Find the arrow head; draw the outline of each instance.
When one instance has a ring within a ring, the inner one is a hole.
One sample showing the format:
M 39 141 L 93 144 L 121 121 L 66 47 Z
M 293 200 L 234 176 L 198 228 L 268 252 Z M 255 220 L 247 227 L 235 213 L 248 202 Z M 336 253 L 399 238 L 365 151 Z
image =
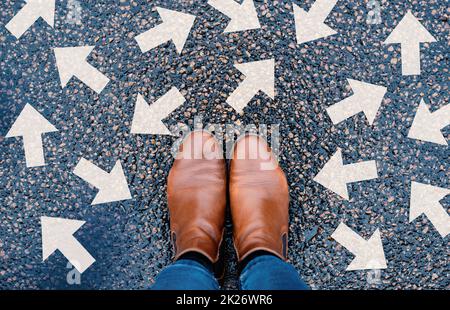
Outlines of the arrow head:
M 384 42 L 384 44 L 401 43 L 409 43 L 432 42 L 436 42 L 436 40 L 418 20 L 414 16 L 409 10 Z
M 436 122 L 433 115 L 428 108 L 423 99 L 422 98 L 418 108 L 412 124 L 408 134 L 408 138 L 415 139 L 430 142 L 442 145 L 447 145 L 447 141 L 441 132 L 441 126 L 439 122 Z
M 293 8 L 295 21 L 296 33 L 296 38 L 297 44 L 300 44 L 326 37 L 337 33 L 336 31 L 325 24 L 323 19 L 313 16 L 295 4 L 293 4 Z
M 314 178 L 313 180 L 318 183 L 339 195 L 348 201 L 349 197 L 347 188 L 346 177 L 344 172 L 344 168 L 342 156 L 342 152 L 340 148 L 338 148 L 334 155 L 333 155 L 319 172 Z
M 116 201 L 131 199 L 131 194 L 129 190 L 126 178 L 120 162 L 119 159 L 109 174 L 108 182 L 102 183 L 97 194 L 91 204 L 93 205 L 98 204 L 111 202 Z
M 275 96 L 275 91 L 274 84 L 275 80 L 274 75 L 274 70 L 275 64 L 274 59 L 267 59 L 269 60 L 264 60 L 245 63 L 235 64 L 235 66 L 241 73 L 245 75 L 246 82 L 253 84 L 255 89 L 261 90 L 265 93 L 273 100 Z
M 42 242 L 42 250 L 43 262 L 54 252 L 61 247 L 61 245 L 66 243 L 73 238 L 73 234 L 85 223 L 85 221 L 73 220 L 51 217 L 46 217 L 44 216 L 40 218 L 41 222 Z
M 193 15 L 176 11 L 166 9 L 161 7 L 156 7 L 157 10 L 166 27 L 166 31 L 171 35 L 171 38 L 178 52 L 180 55 L 182 51 L 191 29 L 194 23 L 196 17 Z
M 349 265 L 346 270 L 349 271 L 353 270 L 374 269 L 383 269 L 387 268 L 387 266 L 382 243 L 381 239 L 381 235 L 379 229 L 377 229 L 366 243 L 364 248 L 359 250 L 358 253 L 354 253 L 355 257 Z
M 358 99 L 359 103 L 361 109 L 365 115 L 370 125 L 372 125 L 375 119 L 382 102 L 387 89 L 386 87 L 367 83 L 351 79 L 347 79 L 351 87 L 354 94 Z
M 226 33 L 242 31 L 261 28 L 258 17 L 257 12 L 253 0 L 244 0 L 244 2 L 240 5 L 238 10 L 236 16 L 229 16 L 231 19 L 224 31 Z M 220 0 L 218 1 L 224 1 Z
M 439 202 L 441 200 L 446 196 L 450 194 L 450 190 L 448 189 L 412 181 L 411 184 L 410 210 L 409 217 L 409 222 L 413 221 L 418 217 L 423 214 L 427 214 L 435 208 L 442 208 Z
M 26 104 L 26 105 L 19 115 L 6 135 L 5 138 L 20 136 L 31 136 L 48 132 L 59 131 L 37 111 L 30 104 Z
M 59 74 L 62 88 L 63 86 L 64 88 L 69 81 L 76 73 L 79 68 L 86 60 L 86 59 L 94 48 L 94 46 L 82 46 L 78 47 L 72 47 L 54 48 L 54 51 Z

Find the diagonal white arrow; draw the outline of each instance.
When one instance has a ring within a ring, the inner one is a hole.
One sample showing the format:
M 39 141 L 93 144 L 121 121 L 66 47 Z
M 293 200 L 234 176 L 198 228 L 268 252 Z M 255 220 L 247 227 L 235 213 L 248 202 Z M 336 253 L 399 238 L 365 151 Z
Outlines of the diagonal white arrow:
M 157 7 L 157 10 L 163 22 L 151 29 L 135 37 L 135 39 L 143 53 L 148 51 L 168 41 L 172 40 L 178 53 L 181 54 L 182 51 L 196 17 L 193 15 L 189 14 Z
M 345 224 L 342 221 L 331 236 L 335 240 L 350 251 L 355 257 L 346 269 L 347 271 L 369 269 L 385 269 L 387 266 L 379 229 L 378 228 L 367 241 L 356 233 Z
M 235 64 L 235 66 L 241 73 L 245 75 L 245 79 L 240 84 L 231 95 L 227 98 L 226 102 L 234 108 L 238 113 L 242 112 L 249 102 L 260 90 L 267 94 L 273 100 L 275 96 L 274 81 L 274 68 L 275 64 L 274 59 L 270 59 L 264 60 L 239 64 Z
M 54 51 L 62 88 L 66 86 L 70 79 L 74 76 L 76 77 L 91 88 L 97 93 L 99 94 L 108 83 L 109 79 L 103 74 L 87 62 L 86 59 L 94 48 L 94 46 L 82 46 L 78 47 L 72 47 L 54 48 Z
M 173 111 L 184 103 L 185 99 L 176 87 L 172 87 L 168 92 L 151 105 L 148 105 L 143 96 L 138 93 L 131 129 L 131 133 L 136 134 L 153 134 L 170 135 L 172 134 L 161 120 L 166 117 Z
M 364 113 L 370 125 L 372 125 L 379 109 L 387 89 L 386 87 L 375 85 L 351 79 L 347 79 L 353 91 L 353 95 L 331 106 L 326 109 L 334 125 L 337 124 L 350 117 L 355 115 L 360 112 Z
M 450 104 L 447 105 L 436 111 L 432 113 L 429 110 L 423 99 L 422 98 L 408 134 L 409 138 L 425 141 L 443 145 L 447 145 L 447 141 L 441 132 L 441 128 L 442 129 L 450 124 Z
M 45 165 L 45 161 L 41 135 L 44 133 L 59 131 L 37 111 L 31 105 L 27 104 L 21 112 L 6 135 L 6 138 L 19 136 L 23 136 L 24 151 L 25 149 L 26 166 L 29 167 L 41 166 Z
M 81 274 L 94 263 L 95 259 L 90 254 L 79 242 L 73 235 L 86 221 L 73 220 L 51 217 L 46 217 L 44 216 L 40 218 L 41 222 L 42 242 L 42 250 L 43 262 L 53 253 L 58 249 Z
M 5 27 L 18 39 L 36 22 L 39 17 L 42 17 L 44 21 L 52 27 L 54 26 L 55 0 L 26 0 L 25 6 L 7 23 Z
M 228 16 L 231 20 L 227 26 L 224 31 L 225 33 L 242 31 L 254 29 L 258 29 L 261 27 L 259 22 L 257 13 L 254 4 L 253 0 L 245 0 L 240 4 L 233 0 L 209 0 L 207 3 L 224 14 Z
M 110 173 L 108 173 L 82 157 L 81 159 L 74 169 L 74 174 L 99 189 L 97 194 L 91 204 L 93 205 L 123 200 L 131 199 L 131 195 L 128 186 L 126 178 L 119 160 L 118 159 Z
M 441 199 L 450 194 L 450 189 L 443 188 L 417 182 L 412 181 L 411 184 L 410 209 L 409 218 L 409 222 L 413 221 L 422 214 L 426 215 L 427 217 L 442 237 L 445 238 L 450 232 L 450 217 L 447 212 L 439 202 Z
M 399 43 L 401 44 L 402 72 L 403 75 L 420 75 L 421 71 L 420 60 L 420 43 L 425 42 L 436 42 L 436 40 L 422 25 L 409 10 L 403 18 L 384 42 L 384 44 L 392 44 Z
M 337 0 L 317 0 L 312 6 L 308 12 L 305 11 L 295 4 L 293 4 L 293 8 L 295 21 L 296 35 L 297 44 L 300 44 L 333 35 L 337 33 L 335 30 L 323 23 L 332 10 L 337 2 Z
M 348 201 L 349 197 L 347 187 L 347 183 L 351 183 L 356 182 L 378 178 L 376 163 L 374 160 L 343 165 L 342 152 L 340 148 L 338 148 L 334 155 L 329 160 L 314 178 L 314 181 L 318 183 L 339 195 Z

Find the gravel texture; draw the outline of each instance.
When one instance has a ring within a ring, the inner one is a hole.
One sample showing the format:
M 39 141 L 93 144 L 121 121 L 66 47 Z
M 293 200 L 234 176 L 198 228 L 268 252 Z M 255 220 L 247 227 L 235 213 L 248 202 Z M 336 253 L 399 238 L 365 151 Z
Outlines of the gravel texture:
M 167 127 L 182 122 L 192 127 L 194 116 L 202 116 L 204 123 L 279 124 L 281 135 L 281 163 L 290 184 L 290 261 L 314 289 L 450 289 L 449 239 L 441 237 L 425 216 L 408 223 L 410 180 L 449 188 L 449 148 L 444 146 L 408 139 L 407 134 L 421 97 L 425 98 L 432 112 L 448 103 L 449 12 L 444 2 L 436 0 L 380 1 L 382 8 L 382 24 L 369 26 L 366 21 L 366 1 L 339 1 L 325 22 L 339 33 L 333 36 L 297 46 L 291 0 L 255 0 L 262 29 L 224 35 L 227 17 L 208 5 L 205 0 L 106 1 L 80 0 L 82 24 L 67 23 L 67 1 L 57 1 L 54 30 L 40 19 L 18 41 L 3 27 L 23 5 L 24 1 L 3 0 L 0 6 L 0 111 L 1 115 L 0 283 L 0 289 L 80 289 L 144 289 L 151 285 L 159 271 L 171 262 L 166 194 L 166 179 L 173 160 L 169 151 L 177 137 L 129 134 L 136 97 L 139 92 L 151 103 L 176 85 L 187 101 L 164 120 Z M 40 221 L 42 215 L 84 220 L 86 224 L 74 235 L 97 260 L 82 276 L 80 285 L 69 285 L 66 280 L 68 262 L 58 251 L 42 263 Z M 380 271 L 380 282 L 368 282 L 368 271 L 344 271 L 354 256 L 329 237 L 342 220 L 366 239 L 380 227 L 388 268 Z M 311 180 L 338 147 L 342 148 L 345 163 L 376 159 L 379 173 L 379 179 L 349 185 L 350 201 L 346 201 Z M 181 56 L 169 42 L 142 55 L 133 37 L 161 22 L 155 9 L 157 5 L 197 15 L 197 19 Z M 409 8 L 439 42 L 421 46 L 422 75 L 402 77 L 400 46 L 381 44 Z M 347 77 L 386 86 L 388 91 L 372 127 L 362 113 L 333 127 L 325 111 L 326 107 L 351 95 Z M 31 104 L 60 130 L 43 136 L 46 166 L 26 169 L 21 138 L 3 138 L 26 103 Z M 243 78 L 233 64 L 275 57 L 276 99 L 272 100 L 262 93 L 255 96 L 241 115 L 224 102 Z M 117 159 L 121 160 L 133 198 L 127 201 L 90 206 L 97 190 L 71 172 L 82 156 L 109 172 Z M 74 77 L 65 88 L 61 88 L 52 47 L 96 45 L 87 61 L 111 79 L 100 96 Z M 223 288 L 237 288 L 236 266 L 231 240 L 231 225 L 228 219 L 226 241 L 227 274 Z M 301 7 L 308 10 L 314 1 L 295 1 Z M 448 195 L 441 203 L 448 211 L 450 199 Z M 448 127 L 443 132 L 448 139 L 450 131 Z

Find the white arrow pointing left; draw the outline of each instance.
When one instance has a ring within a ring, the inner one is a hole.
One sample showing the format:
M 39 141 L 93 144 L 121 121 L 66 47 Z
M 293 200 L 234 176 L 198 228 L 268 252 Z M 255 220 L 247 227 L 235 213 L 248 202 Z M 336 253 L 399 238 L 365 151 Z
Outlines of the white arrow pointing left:
M 343 165 L 342 152 L 340 148 L 338 148 L 334 155 L 329 160 L 314 178 L 314 181 L 318 183 L 339 195 L 348 201 L 349 197 L 347 187 L 347 183 L 349 183 L 373 179 L 378 177 L 376 162 L 372 160 L 372 161 L 359 162 L 351 164 Z
M 54 26 L 55 0 L 27 0 L 25 5 L 5 26 L 18 40 L 24 32 L 34 24 L 39 17 L 42 17 L 44 21 L 52 27 Z
M 81 159 L 74 169 L 74 174 L 99 189 L 97 194 L 91 204 L 93 205 L 97 204 L 117 201 L 131 199 L 131 194 L 129 190 L 126 178 L 119 160 L 118 159 L 110 173 L 108 173 L 82 157 Z
M 260 90 L 264 92 L 273 100 L 275 96 L 274 79 L 274 68 L 275 64 L 274 59 L 270 59 L 264 60 L 239 64 L 235 64 L 235 66 L 241 73 L 245 75 L 245 79 L 240 84 L 231 95 L 227 98 L 226 102 L 234 108 L 238 113 L 242 112 L 249 102 Z
M 443 188 L 417 182 L 412 181 L 411 184 L 410 211 L 409 218 L 409 222 L 413 221 L 422 214 L 426 215 L 427 217 L 442 237 L 445 238 L 450 232 L 450 217 L 445 209 L 439 202 L 441 200 L 446 196 L 450 194 L 450 189 Z
M 166 117 L 173 111 L 184 103 L 185 99 L 176 87 L 171 87 L 173 88 L 151 105 L 148 105 L 143 96 L 138 93 L 131 129 L 131 133 L 138 134 L 152 134 L 171 135 L 171 133 L 161 120 Z
M 331 236 L 335 240 L 355 255 L 355 257 L 346 269 L 348 271 L 354 270 L 375 269 L 385 269 L 387 266 L 379 229 L 378 228 L 367 241 L 356 233 L 345 224 L 341 222 Z
M 81 274 L 94 263 L 95 259 L 90 254 L 79 242 L 73 235 L 86 221 L 73 220 L 51 217 L 46 217 L 44 216 L 40 218 L 41 222 L 42 242 L 42 250 L 43 262 L 53 253 L 58 249 Z
M 178 53 L 181 54 L 182 51 L 196 17 L 193 15 L 157 7 L 157 10 L 163 22 L 149 30 L 135 37 L 135 39 L 143 53 L 148 51 L 170 40 L 173 42 Z
M 243 31 L 253 29 L 257 29 L 261 27 L 259 22 L 257 13 L 254 4 L 253 0 L 245 0 L 240 4 L 233 0 L 209 0 L 207 3 L 224 14 L 228 16 L 231 20 L 227 26 L 224 31 L 225 33 Z
M 336 34 L 336 31 L 328 26 L 324 22 L 325 20 L 332 10 L 337 2 L 337 0 L 317 0 L 312 6 L 308 12 L 305 11 L 295 4 L 293 4 L 293 8 L 295 21 L 296 35 L 297 44 L 300 44 Z
M 430 142 L 443 145 L 447 145 L 447 141 L 441 132 L 441 128 L 442 129 L 450 124 L 450 104 L 447 105 L 436 111 L 432 114 L 422 98 L 410 129 L 408 135 L 409 138 Z
M 347 79 L 353 91 L 353 95 L 331 106 L 326 109 L 333 123 L 336 124 L 360 112 L 364 113 L 370 125 L 372 125 L 379 109 L 387 89 L 386 87 L 375 85 L 351 79 Z
M 54 48 L 54 51 L 62 88 L 63 86 L 64 88 L 69 81 L 74 75 L 76 77 L 95 91 L 95 92 L 100 93 L 107 84 L 108 84 L 109 80 L 106 76 L 89 64 L 86 59 L 94 48 L 94 46 L 81 46 L 79 47 L 72 47 Z
M 28 167 L 42 166 L 45 165 L 45 161 L 41 135 L 44 133 L 59 131 L 37 111 L 31 105 L 27 104 L 21 112 L 6 135 L 6 138 L 19 136 L 23 136 L 23 141 L 25 153 L 26 165 Z

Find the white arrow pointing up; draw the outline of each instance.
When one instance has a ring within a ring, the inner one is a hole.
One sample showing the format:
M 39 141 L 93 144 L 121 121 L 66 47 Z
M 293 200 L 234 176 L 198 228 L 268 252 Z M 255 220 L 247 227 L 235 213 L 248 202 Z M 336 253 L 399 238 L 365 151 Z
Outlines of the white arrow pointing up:
M 349 197 L 347 187 L 347 183 L 350 183 L 378 178 L 376 163 L 374 160 L 343 165 L 342 152 L 340 148 L 338 148 L 334 155 L 329 160 L 314 178 L 315 181 L 344 198 L 348 201 Z
M 131 199 L 131 195 L 128 186 L 126 178 L 119 160 L 115 162 L 115 165 L 109 174 L 84 158 L 81 159 L 74 169 L 74 174 L 99 189 L 97 194 L 91 204 L 93 205 L 123 200 Z
M 55 0 L 25 0 L 26 2 L 25 6 L 7 23 L 5 27 L 18 39 L 21 37 L 24 32 L 34 24 L 39 17 L 42 17 L 52 28 L 54 25 Z
M 439 202 L 441 199 L 450 194 L 450 189 L 442 188 L 412 181 L 411 184 L 410 211 L 409 218 L 409 222 L 413 221 L 422 214 L 425 214 L 442 237 L 445 238 L 450 232 L 450 217 L 446 211 Z
M 24 151 L 25 149 L 26 166 L 29 167 L 41 166 L 45 165 L 45 161 L 41 135 L 44 133 L 58 131 L 55 127 L 42 116 L 39 112 L 34 109 L 31 105 L 27 104 L 19 115 L 6 135 L 6 138 L 19 136 L 23 136 Z
M 408 134 L 409 138 L 430 142 L 443 145 L 447 145 L 447 142 L 444 136 L 442 135 L 441 130 L 442 129 L 450 124 L 450 104 L 447 105 L 436 111 L 432 113 L 429 110 L 423 99 L 422 98 L 420 103 L 411 127 Z
M 347 79 L 353 91 L 353 95 L 331 106 L 326 109 L 333 123 L 336 124 L 360 112 L 364 113 L 370 125 L 372 125 L 379 109 L 387 89 L 386 87 L 371 84 L 351 79 Z
M 300 44 L 336 34 L 336 31 L 323 23 L 332 10 L 337 2 L 337 0 L 317 0 L 312 6 L 308 12 L 305 11 L 295 4 L 293 4 L 293 8 L 295 21 L 296 35 L 297 44 Z
M 80 273 L 82 273 L 94 263 L 95 259 L 90 254 L 76 239 L 73 235 L 86 221 L 73 220 L 43 216 L 40 218 L 41 222 L 42 238 L 42 251 L 43 261 L 45 261 L 51 254 L 57 250 L 59 250 Z
M 209 0 L 207 3 L 224 14 L 228 16 L 231 20 L 227 26 L 224 31 L 225 33 L 243 31 L 253 29 L 257 29 L 261 27 L 259 22 L 257 13 L 254 4 L 253 0 L 245 0 L 240 4 L 233 0 Z
M 138 93 L 131 129 L 131 133 L 136 134 L 152 134 L 171 135 L 171 133 L 161 120 L 166 117 L 173 111 L 184 103 L 185 99 L 176 87 L 172 87 L 168 92 L 151 105 L 148 105 L 143 96 Z
M 387 266 L 379 229 L 377 229 L 367 241 L 356 233 L 346 225 L 341 222 L 337 228 L 331 236 L 335 240 L 355 255 L 355 257 L 346 269 L 347 271 L 369 269 L 385 269 Z
M 109 80 L 106 76 L 89 64 L 86 59 L 94 48 L 94 46 L 82 46 L 78 47 L 74 47 L 54 48 L 55 55 L 61 83 L 64 88 L 69 81 L 74 76 L 76 77 L 95 91 L 95 92 L 100 93 L 107 84 L 108 84 Z
M 230 96 L 228 97 L 226 102 L 234 108 L 238 113 L 242 112 L 249 102 L 256 94 L 260 90 L 267 94 L 273 100 L 275 96 L 274 81 L 274 68 L 275 64 L 274 59 L 265 60 L 252 62 L 239 64 L 235 64 L 235 66 L 241 73 L 245 75 L 245 78 Z
M 402 73 L 404 75 L 419 75 L 421 71 L 420 62 L 420 43 L 425 42 L 436 42 L 436 40 L 422 25 L 413 15 L 409 10 L 400 22 L 384 42 L 386 44 L 401 43 Z
M 181 54 L 182 51 L 196 17 L 193 15 L 157 7 L 157 10 L 163 22 L 151 29 L 135 37 L 135 39 L 143 53 L 148 51 L 172 39 L 178 53 Z

